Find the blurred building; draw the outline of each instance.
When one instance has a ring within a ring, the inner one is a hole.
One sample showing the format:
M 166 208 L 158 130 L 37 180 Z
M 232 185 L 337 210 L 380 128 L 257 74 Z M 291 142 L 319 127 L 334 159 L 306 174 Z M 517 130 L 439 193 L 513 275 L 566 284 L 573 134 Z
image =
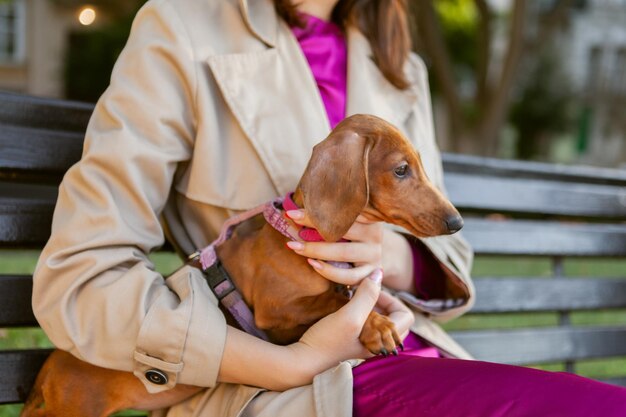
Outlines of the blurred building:
M 579 140 L 579 145 L 583 154 L 583 161 L 612 166 L 626 164 L 626 0 L 586 0 L 579 3 L 571 18 L 571 26 L 560 41 L 566 46 L 564 58 L 569 61 L 567 65 L 574 85 L 581 94 L 584 109 Z
M 87 2 L 67 0 L 0 0 L 0 89 L 51 97 L 63 97 L 65 89 L 64 82 L 64 65 L 70 33 L 91 24 L 97 25 L 101 23 L 99 17 L 86 10 Z M 98 10 L 92 7 L 94 13 Z

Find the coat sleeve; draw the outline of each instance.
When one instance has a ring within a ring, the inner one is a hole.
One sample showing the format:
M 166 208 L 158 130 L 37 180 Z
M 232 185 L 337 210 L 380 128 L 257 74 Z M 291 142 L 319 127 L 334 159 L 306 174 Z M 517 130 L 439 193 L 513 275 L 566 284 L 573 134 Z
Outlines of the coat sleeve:
M 181 383 L 208 387 L 215 386 L 226 336 L 226 323 L 198 269 L 185 267 L 166 280 L 156 272 L 146 255 L 164 243 L 164 234 L 159 221 L 159 215 L 167 201 L 177 166 L 190 158 L 195 132 L 194 100 L 196 87 L 196 76 L 192 47 L 175 8 L 166 0 L 151 0 L 137 15 L 127 44 L 114 68 L 111 85 L 99 101 L 88 127 L 81 161 L 69 170 L 61 185 L 54 215 L 51 237 L 40 258 L 34 277 L 33 307 L 39 322 L 54 344 L 82 359 L 103 367 L 134 372 L 144 383 L 150 392 L 157 392 Z M 167 375 L 167 384 L 157 385 L 146 380 L 145 371 L 156 368 Z
M 417 309 L 427 313 L 434 319 L 441 322 L 457 317 L 470 309 L 474 302 L 475 291 L 470 275 L 473 258 L 473 251 L 460 232 L 453 235 L 420 239 L 426 247 L 439 262 L 442 268 L 443 275 L 440 279 L 445 280 L 445 290 L 444 299 L 436 300 L 420 300 L 411 294 L 405 293 L 397 294 L 405 301 Z M 435 140 L 435 136 L 431 100 L 429 89 L 427 71 L 424 63 L 416 54 L 411 54 L 409 60 L 410 74 L 417 98 L 414 110 L 408 124 L 409 135 L 417 147 L 430 180 L 446 195 L 443 177 L 441 155 Z

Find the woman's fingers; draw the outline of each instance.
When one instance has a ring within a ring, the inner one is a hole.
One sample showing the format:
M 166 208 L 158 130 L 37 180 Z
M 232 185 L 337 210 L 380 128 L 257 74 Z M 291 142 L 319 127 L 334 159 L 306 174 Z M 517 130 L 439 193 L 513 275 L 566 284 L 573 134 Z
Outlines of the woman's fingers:
M 363 241 L 382 242 L 383 232 L 384 229 L 382 223 L 363 223 L 356 221 L 350 228 L 343 237 L 346 239 L 352 241 Z
M 306 242 L 292 241 L 287 243 L 288 247 L 298 254 L 307 258 L 309 263 L 320 275 L 334 282 L 346 285 L 356 285 L 364 278 L 382 265 L 383 231 L 382 224 L 370 222 L 361 215 L 344 236 L 350 242 Z M 301 226 L 314 227 L 310 221 L 305 210 L 287 211 L 287 216 Z M 348 269 L 335 266 L 333 262 L 344 262 L 352 264 L 356 267 Z
M 380 241 L 382 238 L 382 224 L 369 220 L 361 215 L 359 215 L 354 223 L 343 238 L 354 241 L 370 241 L 374 240 Z M 312 223 L 305 210 L 294 210 L 285 212 L 287 216 L 299 225 L 311 228 L 315 228 L 315 225 Z
M 382 246 L 374 244 L 359 242 L 339 242 L 335 243 L 323 242 L 297 242 L 293 241 L 286 243 L 288 247 L 298 254 L 309 258 L 342 262 L 350 262 L 354 263 L 367 262 L 376 262 L 382 260 Z
M 382 270 L 378 268 L 373 271 L 367 278 L 362 280 L 354 295 L 348 303 L 338 311 L 341 314 L 346 314 L 352 319 L 357 326 L 359 333 L 373 308 L 375 307 L 381 292 L 381 286 L 383 275 Z
M 368 263 L 352 268 L 341 268 L 325 262 L 309 258 L 307 260 L 312 267 L 321 275 L 325 278 L 336 283 L 346 285 L 358 285 L 367 276 L 377 269 L 377 266 Z
M 364 324 L 379 298 L 383 274 L 381 269 L 376 269 L 368 278 L 363 280 L 352 299 L 345 305 L 335 312 L 321 319 L 308 329 L 301 338 L 294 346 L 297 350 L 304 351 L 309 360 L 318 361 L 326 363 L 326 369 L 328 365 L 343 360 L 351 358 L 363 358 L 371 356 L 358 339 Z

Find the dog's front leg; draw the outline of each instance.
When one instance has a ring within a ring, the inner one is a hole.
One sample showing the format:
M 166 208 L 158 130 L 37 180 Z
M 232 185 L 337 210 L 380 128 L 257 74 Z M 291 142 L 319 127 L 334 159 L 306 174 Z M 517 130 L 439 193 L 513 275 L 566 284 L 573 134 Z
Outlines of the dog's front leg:
M 389 318 L 373 311 L 369 315 L 360 334 L 359 339 L 364 346 L 373 354 L 382 354 L 386 356 L 390 353 L 398 354 L 396 347 L 402 345 L 402 341 L 397 332 L 394 324 Z

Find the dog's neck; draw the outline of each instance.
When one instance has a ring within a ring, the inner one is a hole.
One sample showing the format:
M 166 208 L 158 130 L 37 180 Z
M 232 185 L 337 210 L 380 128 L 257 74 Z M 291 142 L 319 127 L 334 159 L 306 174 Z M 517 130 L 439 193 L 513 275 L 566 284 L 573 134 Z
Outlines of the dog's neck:
M 304 209 L 304 199 L 303 194 L 300 188 L 298 186 L 293 194 L 292 200 L 299 208 Z

